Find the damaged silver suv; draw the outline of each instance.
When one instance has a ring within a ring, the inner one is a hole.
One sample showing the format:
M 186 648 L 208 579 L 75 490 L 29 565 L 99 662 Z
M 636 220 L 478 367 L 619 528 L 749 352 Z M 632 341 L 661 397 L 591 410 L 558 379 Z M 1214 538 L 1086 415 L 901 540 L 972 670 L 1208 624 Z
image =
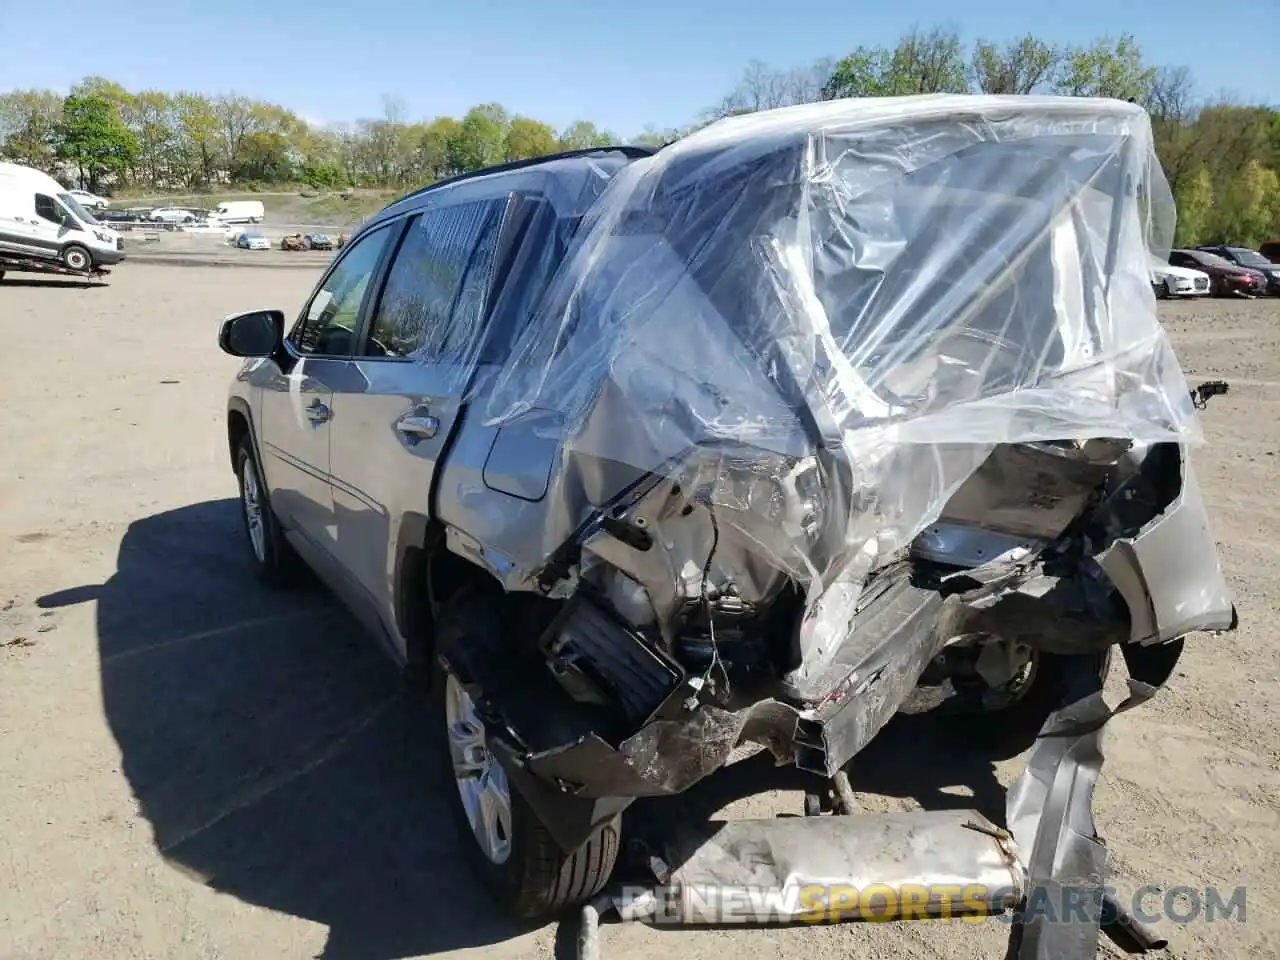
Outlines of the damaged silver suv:
M 813 104 L 723 120 L 661 150 L 600 148 L 483 170 L 425 188 L 390 205 L 353 235 L 288 330 L 279 310 L 252 311 L 222 321 L 220 348 L 245 361 L 230 391 L 227 433 L 254 565 L 265 580 L 284 582 L 304 558 L 403 662 L 430 674 L 461 827 L 494 896 L 520 917 L 545 917 L 575 903 L 612 904 L 630 918 L 672 907 L 671 890 L 816 883 L 942 884 L 958 893 L 981 883 L 989 910 L 1017 907 L 1035 891 L 1085 885 L 1101 904 L 1106 859 L 1090 815 L 1108 666 L 1123 659 L 1134 705 L 1168 679 L 1188 633 L 1231 629 L 1237 623 L 1188 454 L 1205 390 L 1190 391 L 1158 320 L 1148 274 L 1149 250 L 1168 253 L 1174 209 L 1142 109 L 1124 102 L 1062 98 L 932 96 Z M 845 767 L 898 711 L 957 710 L 967 726 L 1035 744 L 1001 826 L 972 811 L 879 816 L 856 814 Z M 733 823 L 696 837 L 674 828 L 654 860 L 666 900 L 600 901 L 619 855 L 621 814 L 636 798 L 678 794 L 717 770 L 745 743 L 830 780 L 838 815 Z M 1082 919 L 1027 918 L 1020 956 L 1092 957 L 1101 913 Z M 781 918 L 813 915 L 814 903 L 782 899 Z

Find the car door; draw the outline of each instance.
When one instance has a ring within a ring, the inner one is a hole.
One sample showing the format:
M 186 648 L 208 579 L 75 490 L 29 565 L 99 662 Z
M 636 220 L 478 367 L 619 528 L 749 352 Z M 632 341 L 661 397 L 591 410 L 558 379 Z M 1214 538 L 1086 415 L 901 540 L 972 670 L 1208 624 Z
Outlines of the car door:
M 64 234 L 72 232 L 65 221 L 66 215 L 64 209 L 53 197 L 46 194 L 36 193 L 34 197 L 35 216 L 31 221 L 33 247 L 43 254 L 57 256 L 64 240 Z
M 441 203 L 410 218 L 386 273 L 385 282 L 369 314 L 366 331 L 355 363 L 363 389 L 335 396 L 332 481 L 340 563 L 355 574 L 388 624 L 394 624 L 394 572 L 402 521 L 428 517 L 434 471 L 458 421 L 462 396 L 474 371 L 499 240 L 510 198 L 502 196 Z
M 263 388 L 259 403 L 257 428 L 264 472 L 273 507 L 286 527 L 330 555 L 336 541 L 332 495 L 329 482 L 334 392 L 350 387 L 354 380 L 351 358 L 365 303 L 386 250 L 391 230 L 384 226 L 364 235 L 330 266 L 285 340 L 286 362 Z

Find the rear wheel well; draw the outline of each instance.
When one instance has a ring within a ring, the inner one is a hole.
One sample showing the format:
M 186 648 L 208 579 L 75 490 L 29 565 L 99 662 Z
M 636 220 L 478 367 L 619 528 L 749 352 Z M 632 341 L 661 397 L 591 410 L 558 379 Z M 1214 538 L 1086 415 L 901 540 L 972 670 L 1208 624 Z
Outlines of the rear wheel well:
M 241 411 L 233 409 L 228 414 L 228 431 L 229 453 L 233 470 L 237 469 L 237 452 L 242 440 L 249 435 L 249 427 L 247 419 Z
M 401 632 L 405 640 L 408 666 L 415 671 L 427 665 L 433 650 L 437 616 L 445 605 L 465 587 L 487 594 L 503 594 L 500 585 L 490 574 L 448 549 L 443 525 L 433 521 L 428 525 L 420 545 L 406 548 L 401 561 L 397 592 L 399 599 L 397 606 Z

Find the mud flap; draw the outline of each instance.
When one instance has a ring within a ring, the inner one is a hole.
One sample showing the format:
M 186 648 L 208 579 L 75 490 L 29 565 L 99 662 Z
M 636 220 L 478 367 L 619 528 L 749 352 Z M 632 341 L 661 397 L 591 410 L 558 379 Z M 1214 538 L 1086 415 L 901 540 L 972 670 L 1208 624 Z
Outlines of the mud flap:
M 1102 681 L 1088 656 L 1063 658 L 1069 694 L 1045 724 L 1029 756 L 1027 768 L 1007 793 L 1007 820 L 1027 876 L 1028 894 L 1013 935 L 1016 960 L 1092 960 L 1096 955 L 1103 914 L 1116 905 L 1103 903 L 1108 853 L 1097 833 L 1092 811 L 1093 793 L 1103 761 L 1101 736 L 1110 718 L 1150 700 L 1170 673 L 1182 648 L 1180 643 L 1142 651 L 1153 655 L 1125 658 L 1131 674 L 1128 697 L 1116 708 L 1109 708 L 1102 696 Z

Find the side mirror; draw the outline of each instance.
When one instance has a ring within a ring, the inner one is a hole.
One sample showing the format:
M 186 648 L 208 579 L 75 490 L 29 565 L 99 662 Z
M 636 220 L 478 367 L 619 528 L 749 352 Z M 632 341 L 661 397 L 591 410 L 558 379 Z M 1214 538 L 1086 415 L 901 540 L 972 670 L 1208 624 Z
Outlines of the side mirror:
M 227 317 L 222 322 L 218 336 L 219 347 L 228 355 L 244 358 L 263 358 L 273 356 L 282 345 L 284 325 L 284 313 L 278 310 L 256 310 Z

